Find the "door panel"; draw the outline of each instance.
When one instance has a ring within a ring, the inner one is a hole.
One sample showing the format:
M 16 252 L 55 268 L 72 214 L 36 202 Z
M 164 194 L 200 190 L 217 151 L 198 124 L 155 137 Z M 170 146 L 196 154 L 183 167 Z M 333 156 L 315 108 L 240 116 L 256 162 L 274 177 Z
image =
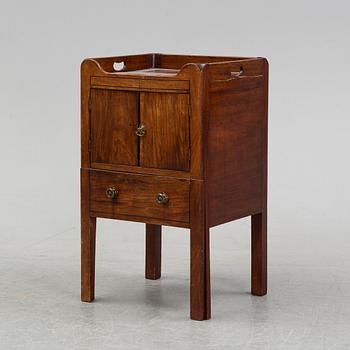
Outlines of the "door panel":
M 138 141 L 135 132 L 138 121 L 138 92 L 105 90 L 101 89 L 91 89 L 91 163 L 98 163 L 133 165 L 138 165 Z
M 158 93 L 140 92 L 140 122 L 146 127 L 146 132 L 144 136 L 140 138 L 140 165 L 144 167 L 148 167 L 187 171 L 189 170 L 189 149 L 190 145 L 189 138 L 189 116 L 188 112 L 189 106 L 189 94 L 163 93 Z

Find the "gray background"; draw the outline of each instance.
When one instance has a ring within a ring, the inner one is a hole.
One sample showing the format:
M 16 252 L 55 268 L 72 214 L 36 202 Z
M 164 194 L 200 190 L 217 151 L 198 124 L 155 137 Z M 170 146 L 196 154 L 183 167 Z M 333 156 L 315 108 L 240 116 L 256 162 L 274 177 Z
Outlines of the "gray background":
M 202 349 L 349 349 L 350 296 L 349 177 L 349 86 L 350 72 L 349 65 L 350 9 L 347 1 L 203 1 L 199 2 L 179 1 L 96 1 L 55 2 L 37 1 L 2 1 L 0 7 L 0 157 L 1 161 L 0 192 L 0 349 Z M 79 66 L 84 57 L 109 56 L 153 52 L 217 55 L 266 56 L 270 64 L 269 175 L 269 295 L 259 299 L 249 295 L 250 223 L 248 218 L 211 229 L 213 309 L 211 322 L 196 322 L 188 320 L 189 230 L 164 228 L 163 277 L 159 282 L 145 281 L 143 277 L 144 241 L 144 224 L 99 220 L 97 232 L 97 298 L 94 304 L 82 304 L 79 300 L 79 164 L 80 160 L 79 103 Z

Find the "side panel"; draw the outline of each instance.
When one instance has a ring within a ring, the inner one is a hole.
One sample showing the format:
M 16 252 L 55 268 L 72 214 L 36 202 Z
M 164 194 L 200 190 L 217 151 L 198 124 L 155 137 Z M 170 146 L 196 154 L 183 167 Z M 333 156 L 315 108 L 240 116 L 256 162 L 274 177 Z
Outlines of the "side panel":
M 208 102 L 209 116 L 207 152 L 208 158 L 207 169 L 209 208 L 209 224 L 213 226 L 246 216 L 261 212 L 266 198 L 265 174 L 266 160 L 266 124 L 267 114 L 265 108 L 266 99 L 265 82 L 263 75 L 232 78 L 212 81 L 209 85 L 208 92 Z

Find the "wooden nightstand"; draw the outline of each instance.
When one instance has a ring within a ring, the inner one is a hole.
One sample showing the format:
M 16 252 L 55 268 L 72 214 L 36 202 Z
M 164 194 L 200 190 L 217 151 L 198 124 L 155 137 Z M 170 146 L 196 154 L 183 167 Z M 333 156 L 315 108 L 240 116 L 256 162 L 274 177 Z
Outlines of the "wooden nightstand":
M 268 104 L 268 62 L 263 58 L 217 57 L 146 54 L 140 55 L 90 59 L 84 60 L 81 67 L 81 265 L 82 271 L 81 300 L 91 302 L 94 298 L 96 217 L 146 222 L 146 278 L 159 279 L 161 274 L 161 225 L 190 228 L 191 292 L 190 300 L 191 318 L 197 320 L 210 319 L 210 307 L 209 228 L 221 224 L 247 216 L 251 216 L 252 251 L 252 279 L 251 292 L 255 295 L 265 295 L 267 291 L 267 126 Z

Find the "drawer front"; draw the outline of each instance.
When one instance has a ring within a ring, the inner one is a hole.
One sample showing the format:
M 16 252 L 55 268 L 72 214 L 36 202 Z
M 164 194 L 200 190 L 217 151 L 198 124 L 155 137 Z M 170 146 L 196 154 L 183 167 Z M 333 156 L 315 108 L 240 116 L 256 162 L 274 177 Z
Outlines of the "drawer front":
M 180 179 L 158 176 L 117 173 L 98 171 L 90 171 L 90 210 L 94 213 L 103 213 L 104 216 L 116 217 L 119 215 L 127 215 L 184 222 L 189 223 L 189 204 L 190 182 L 184 179 Z

